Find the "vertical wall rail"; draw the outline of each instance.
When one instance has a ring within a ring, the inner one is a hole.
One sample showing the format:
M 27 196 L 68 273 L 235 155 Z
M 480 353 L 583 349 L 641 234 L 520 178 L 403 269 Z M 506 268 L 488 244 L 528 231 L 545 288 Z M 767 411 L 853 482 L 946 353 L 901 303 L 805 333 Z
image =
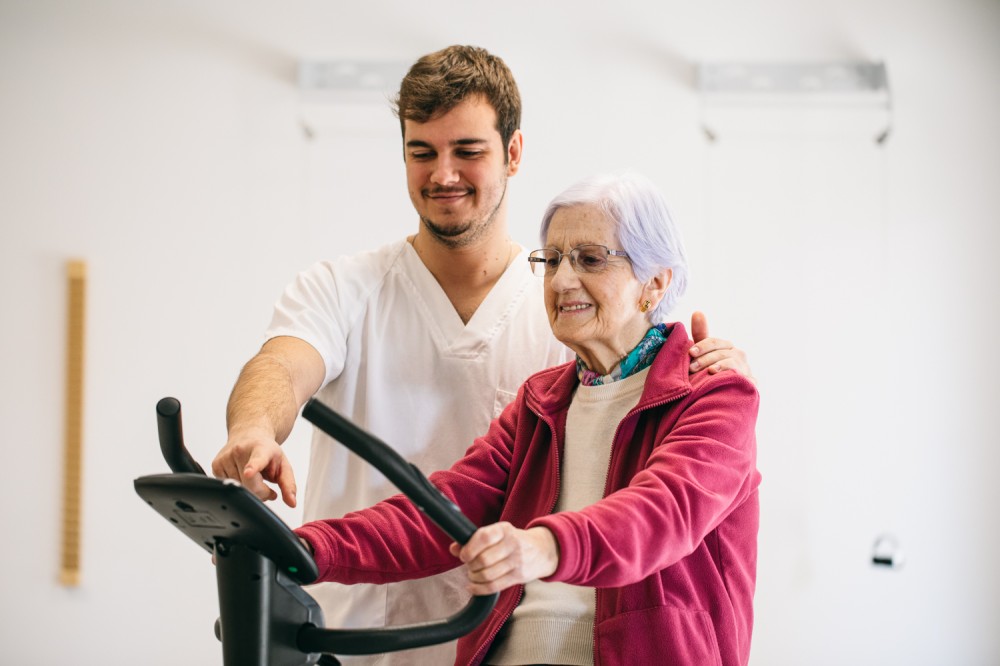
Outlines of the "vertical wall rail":
M 79 586 L 81 573 L 80 559 L 81 533 L 82 455 L 84 347 L 86 293 L 86 265 L 84 261 L 75 260 L 67 262 L 67 334 L 65 404 L 62 537 L 60 584 L 70 587 Z

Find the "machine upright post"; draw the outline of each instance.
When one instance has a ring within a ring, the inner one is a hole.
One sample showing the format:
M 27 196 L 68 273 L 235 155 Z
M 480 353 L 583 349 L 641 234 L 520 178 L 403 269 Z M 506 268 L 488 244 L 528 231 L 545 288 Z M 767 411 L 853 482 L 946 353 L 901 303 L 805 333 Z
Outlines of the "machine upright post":
M 235 636 L 236 640 L 223 640 L 223 662 L 225 666 L 270 666 L 271 611 L 271 581 L 274 576 L 274 562 L 239 544 L 230 545 L 220 541 L 216 547 L 217 580 L 220 603 L 220 637 Z

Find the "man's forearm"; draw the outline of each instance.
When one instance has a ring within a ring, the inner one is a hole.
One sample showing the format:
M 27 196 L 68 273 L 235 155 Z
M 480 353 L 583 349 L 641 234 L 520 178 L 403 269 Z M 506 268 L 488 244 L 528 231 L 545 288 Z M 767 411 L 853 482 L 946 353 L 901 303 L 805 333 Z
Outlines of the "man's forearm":
M 274 354 L 262 352 L 247 363 L 242 370 L 230 396 L 226 414 L 227 428 L 231 435 L 240 430 L 264 429 L 279 443 L 283 443 L 290 433 L 300 406 L 296 396 L 292 373 L 287 363 Z

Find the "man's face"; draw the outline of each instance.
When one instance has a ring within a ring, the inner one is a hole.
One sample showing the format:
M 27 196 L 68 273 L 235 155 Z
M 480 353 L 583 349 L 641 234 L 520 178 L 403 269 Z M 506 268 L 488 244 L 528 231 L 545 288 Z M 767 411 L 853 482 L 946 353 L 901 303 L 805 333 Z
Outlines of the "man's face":
M 502 221 L 506 210 L 504 197 L 508 177 L 516 173 L 520 158 L 521 138 L 519 130 L 505 147 L 496 126 L 496 112 L 483 97 L 472 95 L 441 116 L 422 123 L 404 120 L 404 149 L 409 196 L 425 228 L 442 242 L 451 247 L 463 247 L 475 242 L 498 220 Z

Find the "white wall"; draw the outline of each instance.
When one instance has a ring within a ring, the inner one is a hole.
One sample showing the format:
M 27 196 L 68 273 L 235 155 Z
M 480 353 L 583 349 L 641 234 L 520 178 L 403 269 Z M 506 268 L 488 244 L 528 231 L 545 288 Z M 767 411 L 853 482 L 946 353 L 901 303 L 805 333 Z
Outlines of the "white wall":
M 0 591 L 0 663 L 215 664 L 222 660 L 210 627 L 217 614 L 212 566 L 134 496 L 132 478 L 164 470 L 155 442 L 154 403 L 165 394 L 183 399 L 188 446 L 206 464 L 224 440 L 224 404 L 239 367 L 259 345 L 271 304 L 290 277 L 313 260 L 365 248 L 414 231 L 398 149 L 398 125 L 385 107 L 370 107 L 356 129 L 333 127 L 310 142 L 301 132 L 294 67 L 301 58 L 408 60 L 450 43 L 477 43 L 503 56 L 517 75 L 525 102 L 526 162 L 511 186 L 513 234 L 533 246 L 538 215 L 548 198 L 579 175 L 631 166 L 662 183 L 687 234 L 695 281 L 677 316 L 707 310 L 713 330 L 749 350 L 763 396 L 759 430 L 763 508 L 753 664 L 1000 664 L 1000 535 L 995 527 L 1000 491 L 992 479 L 1000 461 L 993 422 L 1000 366 L 995 341 L 1000 158 L 1000 5 L 992 0 L 683 3 L 511 2 L 480 6 L 445 3 L 90 2 L 1 0 L 0 10 L 0 411 L 5 428 Z M 822 61 L 871 58 L 887 62 L 894 95 L 893 134 L 882 149 L 853 138 L 703 138 L 691 65 L 700 60 Z M 90 270 L 86 377 L 83 583 L 77 590 L 58 587 L 64 338 L 64 260 L 86 258 Z M 884 530 L 896 534 L 910 559 L 901 571 L 877 570 L 869 564 L 873 539 Z M 304 483 L 307 428 L 300 426 L 287 447 Z

